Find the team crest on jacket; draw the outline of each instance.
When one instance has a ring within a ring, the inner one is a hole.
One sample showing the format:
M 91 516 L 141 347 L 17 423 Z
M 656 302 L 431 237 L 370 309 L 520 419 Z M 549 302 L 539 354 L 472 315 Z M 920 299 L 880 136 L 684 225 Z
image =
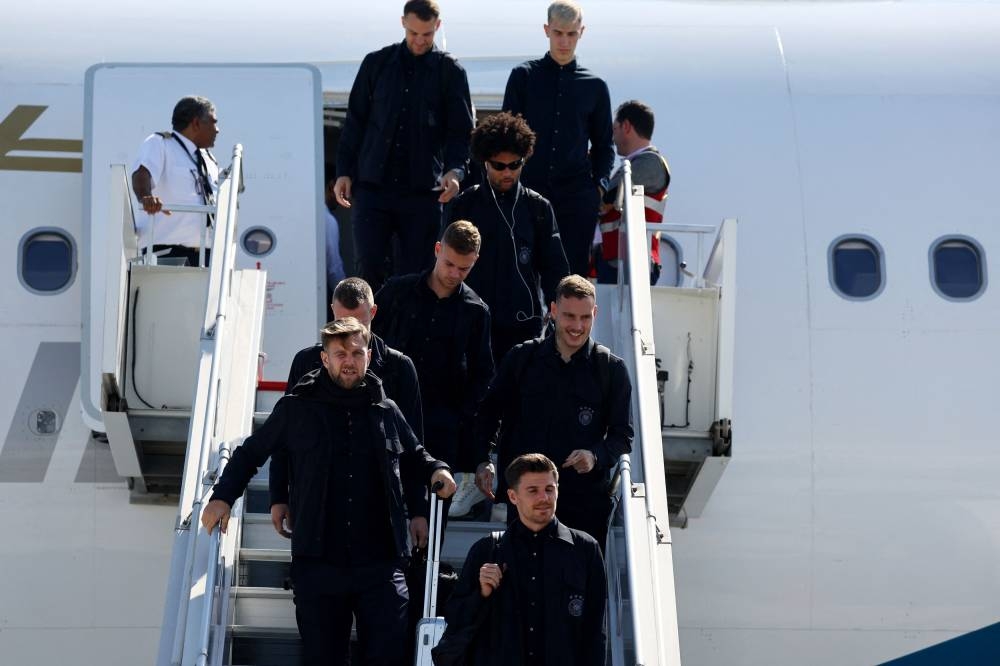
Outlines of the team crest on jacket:
M 531 259 L 531 248 L 526 246 L 520 248 L 518 255 L 518 259 L 520 263 L 525 265 L 529 263 Z
M 578 419 L 579 423 L 583 426 L 588 426 L 592 423 L 594 412 L 592 408 L 584 406 L 580 408 L 578 414 Z
M 568 609 L 569 616 L 577 617 L 582 616 L 584 605 L 584 597 L 580 595 L 571 595 L 569 600 Z

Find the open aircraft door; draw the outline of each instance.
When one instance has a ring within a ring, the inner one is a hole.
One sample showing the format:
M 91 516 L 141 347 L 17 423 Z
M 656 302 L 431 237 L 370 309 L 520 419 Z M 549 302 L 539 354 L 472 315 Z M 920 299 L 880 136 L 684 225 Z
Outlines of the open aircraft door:
M 102 430 L 101 381 L 112 379 L 124 387 L 129 369 L 122 361 L 128 353 L 119 334 L 126 318 L 127 275 L 111 252 L 124 247 L 110 236 L 122 233 L 121 221 L 111 221 L 112 209 L 131 193 L 127 178 L 141 142 L 152 132 L 170 130 L 172 108 L 180 98 L 189 95 L 205 96 L 215 104 L 221 131 L 212 150 L 222 170 L 228 166 L 235 143 L 244 145 L 244 191 L 240 196 L 237 268 L 262 268 L 268 274 L 263 346 L 266 356 L 263 379 L 284 381 L 293 353 L 314 340 L 317 329 L 326 319 L 324 193 L 323 189 L 322 101 L 319 71 L 309 65 L 147 64 L 100 64 L 88 69 L 85 85 L 82 276 L 84 285 L 81 401 L 85 420 L 92 429 Z M 111 165 L 125 165 L 125 183 L 117 182 L 111 180 Z M 191 298 L 204 299 L 204 293 L 190 293 Z

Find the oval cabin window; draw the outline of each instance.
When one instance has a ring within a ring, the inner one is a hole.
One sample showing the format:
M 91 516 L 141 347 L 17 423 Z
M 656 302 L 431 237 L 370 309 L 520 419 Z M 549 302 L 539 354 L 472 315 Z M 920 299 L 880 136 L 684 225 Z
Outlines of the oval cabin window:
M 939 240 L 931 249 L 931 271 L 932 283 L 936 290 L 944 297 L 951 300 L 971 300 L 980 295 L 985 288 L 985 264 L 982 250 L 975 242 L 968 239 L 951 237 Z
M 275 237 L 271 231 L 262 227 L 255 227 L 247 230 L 243 235 L 242 240 L 242 245 L 245 251 L 252 256 L 259 257 L 265 256 L 274 250 L 275 242 Z
M 831 281 L 836 291 L 846 298 L 853 299 L 866 299 L 876 297 L 884 285 L 884 261 L 882 251 L 873 240 L 859 237 L 842 238 L 834 242 L 830 254 Z
M 68 288 L 73 279 L 76 267 L 75 246 L 67 234 L 56 230 L 36 230 L 27 234 L 22 240 L 19 255 L 19 274 L 24 285 L 34 292 L 50 294 L 60 292 Z

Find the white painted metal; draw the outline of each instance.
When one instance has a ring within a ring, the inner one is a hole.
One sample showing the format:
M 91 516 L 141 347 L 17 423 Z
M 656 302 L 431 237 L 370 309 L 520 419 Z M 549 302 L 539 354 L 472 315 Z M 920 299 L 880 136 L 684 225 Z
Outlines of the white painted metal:
M 627 302 L 627 315 L 621 319 L 627 326 L 618 329 L 619 337 L 630 372 L 634 389 L 632 398 L 635 439 L 634 447 L 642 464 L 640 480 L 645 487 L 643 509 L 644 529 L 636 529 L 640 522 L 635 512 L 628 510 L 625 522 L 633 622 L 638 662 L 666 666 L 680 664 L 680 656 L 669 521 L 656 381 L 654 330 L 650 297 L 646 225 L 642 193 L 632 191 L 631 166 L 625 161 L 622 188 L 626 193 L 623 210 L 624 234 L 622 238 L 627 244 L 624 270 L 619 272 L 618 297 Z M 624 495 L 631 489 L 632 471 L 629 467 L 628 478 L 623 477 L 623 496 L 627 511 L 635 499 Z M 633 583 L 636 579 L 650 581 L 648 586 Z M 647 550 L 644 563 L 641 550 L 644 546 Z M 639 578 L 640 570 L 649 576 Z M 639 661 L 640 653 L 648 662 Z M 625 289 L 625 281 L 633 287 Z
M 708 284 L 718 286 L 717 345 L 718 358 L 716 364 L 716 388 L 714 421 L 733 418 L 734 356 L 736 345 L 736 301 L 737 283 L 736 279 L 737 253 L 737 221 L 733 219 L 725 219 L 722 224 L 703 272 L 703 277 Z
M 638 96 L 658 110 L 655 141 L 669 157 L 675 176 L 667 209 L 668 220 L 704 222 L 739 214 L 741 251 L 733 403 L 740 447 L 700 520 L 673 532 L 681 648 L 684 664 L 869 664 L 881 662 L 998 620 L 1000 517 L 995 438 L 981 420 L 994 409 L 998 296 L 991 286 L 975 303 L 944 302 L 928 285 L 927 248 L 941 235 L 960 232 L 980 240 L 992 265 L 1000 246 L 995 214 L 1000 6 L 982 2 L 652 2 L 588 0 L 580 61 L 609 82 L 613 102 Z M 90 422 L 69 411 L 42 483 L 0 483 L 0 519 L 13 537 L 0 543 L 0 663 L 63 664 L 81 660 L 115 666 L 148 662 L 159 631 L 173 508 L 130 505 L 124 481 L 76 482 L 88 440 Z M 47 107 L 24 136 L 31 139 L 84 137 L 83 67 L 94 62 L 205 59 L 229 62 L 315 62 L 331 99 L 345 99 L 362 53 L 399 39 L 398 3 L 290 3 L 279 16 L 267 2 L 241 6 L 240 39 L 218 38 L 231 8 L 180 1 L 173 9 L 111 0 L 87 8 L 56 0 L 19 6 L 2 21 L 0 119 L 21 104 Z M 5 372 L 0 427 L 25 423 L 18 399 L 40 342 L 80 342 L 81 310 L 90 311 L 82 273 L 65 292 L 48 296 L 28 292 L 13 278 L 0 285 L 0 362 Z M 453 0 L 443 5 L 450 49 L 469 66 L 473 89 L 496 104 L 510 63 L 544 52 L 544 6 L 524 0 L 506 2 L 502 19 L 485 3 Z M 81 174 L 0 168 L 0 197 L 10 270 L 16 265 L 15 241 L 41 224 L 61 227 L 78 245 L 81 265 L 86 264 Z M 830 290 L 826 253 L 831 239 L 852 231 L 872 235 L 886 251 L 887 285 L 880 298 L 863 304 L 846 302 Z M 223 129 L 256 153 L 259 144 L 234 131 L 232 108 L 270 132 L 290 119 L 263 94 L 223 111 Z M 198 79 L 153 101 L 157 130 L 176 95 L 205 90 Z M 128 89 L 119 102 L 150 95 L 150 83 Z M 682 242 L 685 258 L 694 265 L 698 246 Z M 156 25 L 162 40 L 127 25 Z M 129 162 L 127 156 L 101 162 L 96 173 L 104 180 L 109 162 Z M 268 338 L 291 352 L 307 343 Z M 28 147 L 11 155 L 52 156 Z M 133 150 L 142 136 L 128 136 L 124 150 Z M 270 280 L 287 278 L 269 264 Z
M 141 478 L 143 474 L 136 445 L 129 424 L 128 415 L 123 412 L 115 412 L 105 411 L 103 420 L 109 444 L 117 473 L 123 477 Z
M 682 520 L 701 517 L 726 470 L 731 461 L 731 457 L 725 456 L 710 456 L 702 462 L 696 478 L 689 491 L 684 503 Z
M 239 508 L 234 506 L 234 518 L 230 523 L 231 535 L 210 537 L 200 526 L 200 512 L 216 476 L 228 461 L 228 446 L 222 444 L 250 433 L 254 411 L 257 362 L 264 312 L 264 274 L 259 271 L 235 271 L 238 184 L 242 170 L 242 147 L 235 146 L 231 174 L 220 186 L 214 236 L 215 259 L 209 269 L 198 363 L 185 464 L 171 572 L 158 664 L 204 664 L 209 656 L 213 625 L 217 634 L 228 620 L 227 603 L 239 533 Z
M 323 262 L 325 237 L 322 206 L 322 141 L 319 73 L 309 65 L 119 63 L 95 65 L 86 72 L 85 180 L 87 184 L 83 206 L 89 219 L 107 220 L 110 210 L 106 179 L 107 164 L 124 163 L 131 166 L 137 147 L 148 134 L 169 128 L 171 109 L 179 98 L 196 90 L 216 103 L 221 129 L 218 145 L 232 145 L 237 139 L 249 147 L 244 178 L 242 226 L 238 233 L 257 226 L 271 230 L 276 241 L 271 253 L 261 257 L 250 256 L 241 246 L 237 251 L 236 264 L 238 268 L 254 268 L 259 264 L 276 277 L 268 285 L 268 307 L 265 327 L 267 359 L 263 367 L 265 380 L 284 380 L 294 351 L 311 341 L 326 316 Z M 102 349 L 99 323 L 104 317 L 107 224 L 84 224 L 83 249 L 89 258 L 81 264 L 81 278 L 85 283 L 83 364 L 88 381 L 81 386 L 87 417 L 99 420 L 100 377 L 91 371 L 110 350 Z M 227 150 L 218 148 L 220 167 L 226 167 Z M 302 340 L 287 346 L 284 340 Z

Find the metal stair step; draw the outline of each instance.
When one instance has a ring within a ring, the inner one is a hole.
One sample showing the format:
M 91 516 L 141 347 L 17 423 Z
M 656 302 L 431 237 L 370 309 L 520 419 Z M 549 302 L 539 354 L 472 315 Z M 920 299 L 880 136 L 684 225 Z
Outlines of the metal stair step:
M 234 604 L 234 627 L 240 627 L 242 632 L 256 631 L 271 635 L 297 631 L 295 620 L 295 613 L 292 592 L 284 589 L 255 587 L 235 587 L 231 592 Z
M 291 562 L 291 551 L 287 549 L 249 548 L 240 548 L 240 562 L 244 563 L 252 561 L 263 562 Z
M 242 534 L 242 547 L 252 549 L 290 550 L 291 544 L 290 540 L 283 537 L 276 532 L 271 522 L 270 514 L 248 513 L 243 517 Z

